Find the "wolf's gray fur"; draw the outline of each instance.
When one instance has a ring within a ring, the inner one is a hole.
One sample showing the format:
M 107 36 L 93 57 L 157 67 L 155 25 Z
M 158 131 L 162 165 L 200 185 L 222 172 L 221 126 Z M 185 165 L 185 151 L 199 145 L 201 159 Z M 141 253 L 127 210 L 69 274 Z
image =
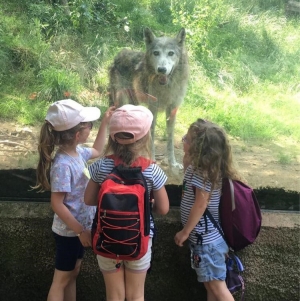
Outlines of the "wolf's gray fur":
M 180 30 L 176 37 L 156 37 L 149 28 L 144 28 L 144 39 L 146 47 L 146 52 L 141 52 L 124 49 L 117 55 L 110 69 L 110 83 L 109 87 L 110 103 L 119 106 L 128 103 L 138 104 L 141 103 L 147 103 L 150 110 L 152 111 L 154 118 L 151 129 L 153 158 L 155 158 L 154 142 L 155 134 L 155 128 L 158 110 L 164 109 L 166 114 L 167 142 L 167 154 L 169 165 L 182 168 L 182 165 L 176 162 L 174 154 L 174 128 L 177 110 L 181 103 L 183 102 L 187 87 L 189 71 L 187 53 L 184 45 L 186 36 L 184 27 Z

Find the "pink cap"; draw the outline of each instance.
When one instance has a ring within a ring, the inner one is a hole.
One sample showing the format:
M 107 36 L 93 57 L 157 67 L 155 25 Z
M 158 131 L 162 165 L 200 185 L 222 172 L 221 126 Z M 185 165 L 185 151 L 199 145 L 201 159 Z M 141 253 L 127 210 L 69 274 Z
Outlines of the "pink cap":
M 109 129 L 110 135 L 113 141 L 115 141 L 121 144 L 131 144 L 144 137 L 149 131 L 153 120 L 153 116 L 150 110 L 143 106 L 138 106 L 127 104 L 121 107 L 117 108 L 113 113 L 110 120 Z M 122 139 L 114 136 L 116 134 L 123 132 L 132 134 L 134 138 L 128 139 Z
M 82 122 L 88 122 L 93 121 L 99 119 L 101 114 L 100 110 L 96 107 L 84 107 L 78 103 L 70 99 L 63 100 L 57 101 L 50 106 L 47 113 L 45 120 L 49 122 L 53 127 L 54 130 L 59 131 L 64 131 L 72 128 Z

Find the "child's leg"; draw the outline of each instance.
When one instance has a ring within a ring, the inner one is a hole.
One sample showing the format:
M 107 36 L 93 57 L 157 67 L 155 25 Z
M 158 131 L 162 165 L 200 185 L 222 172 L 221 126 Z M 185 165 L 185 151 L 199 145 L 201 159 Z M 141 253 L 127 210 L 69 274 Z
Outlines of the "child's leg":
M 148 248 L 147 252 L 141 259 L 133 261 L 124 261 L 125 269 L 125 277 L 126 297 L 126 301 L 144 301 L 144 288 L 147 271 L 150 268 L 152 255 L 152 239 L 150 239 L 148 244 Z
M 235 301 L 227 287 L 225 282 L 226 276 L 226 265 L 225 261 L 226 255 L 229 250 L 227 245 L 223 239 L 221 238 L 208 244 L 200 245 L 196 245 L 190 244 L 191 254 L 191 264 L 197 275 L 198 282 L 203 282 L 207 291 L 207 301 Z
M 106 301 L 124 301 L 125 299 L 125 288 L 124 271 L 124 267 L 122 266 L 119 270 L 111 272 L 103 272 L 103 274 L 106 290 Z
M 125 269 L 125 275 L 126 295 L 126 301 L 144 301 L 144 288 L 146 276 L 147 272 L 145 271 L 146 272 L 139 273 Z
M 72 301 L 76 300 L 76 276 L 74 280 L 74 271 L 76 270 L 70 271 L 62 271 L 55 269 L 54 274 L 53 280 L 49 291 L 47 301 L 67 301 L 72 300 Z M 71 283 L 75 280 L 75 286 Z M 68 288 L 66 295 L 65 296 L 65 291 Z M 70 284 L 72 285 L 69 288 L 68 287 Z M 75 292 L 74 290 L 75 287 Z
M 103 257 L 104 256 L 97 255 L 97 259 L 99 267 L 103 274 L 104 279 L 106 288 L 106 301 L 124 301 L 126 296 L 126 301 L 144 301 L 144 287 L 147 270 L 150 268 L 152 249 L 151 251 L 152 243 L 152 239 L 149 240 L 147 253 L 139 260 L 129 261 L 123 261 L 117 262 L 116 260 Z
M 78 274 L 79 274 L 82 261 L 82 259 L 78 259 L 76 263 L 75 269 L 72 272 L 71 278 L 69 282 L 69 283 L 65 289 L 64 301 L 76 301 L 76 281 Z
M 205 289 L 206 287 L 207 295 L 207 301 L 217 301 L 216 297 L 215 296 L 211 290 L 210 292 L 210 288 L 205 285 L 207 283 L 204 283 Z
M 125 277 L 123 261 L 117 262 L 116 260 L 97 255 L 97 259 L 99 267 L 103 275 L 106 289 L 106 301 L 125 301 Z
M 228 289 L 226 285 L 225 281 L 215 280 L 211 280 L 213 281 L 205 282 L 204 285 L 206 289 L 208 294 L 208 296 L 207 301 L 234 301 L 234 299 L 232 295 Z M 210 297 L 211 299 L 208 298 Z
M 48 295 L 48 301 L 76 301 L 76 279 L 80 270 L 82 260 L 84 253 L 84 249 L 78 237 L 66 237 L 58 235 L 54 233 L 54 236 L 56 244 L 56 252 L 55 269 L 53 279 Z

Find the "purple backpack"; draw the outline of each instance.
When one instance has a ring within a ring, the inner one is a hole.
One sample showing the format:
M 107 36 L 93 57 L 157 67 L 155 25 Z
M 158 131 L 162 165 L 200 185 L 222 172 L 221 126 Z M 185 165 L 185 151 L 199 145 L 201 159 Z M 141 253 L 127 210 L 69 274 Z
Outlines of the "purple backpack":
M 256 197 L 252 188 L 239 181 L 226 178 L 223 178 L 222 193 L 219 206 L 219 211 L 221 228 L 216 222 L 209 211 L 206 209 L 205 213 L 210 219 L 222 235 L 230 248 L 234 251 L 238 251 L 253 243 L 257 237 L 260 231 L 262 218 L 260 208 Z
M 226 178 L 223 178 L 222 191 L 219 207 L 219 215 L 221 227 L 215 220 L 207 208 L 204 214 L 209 217 L 209 218 L 220 233 L 232 251 L 238 251 L 253 243 L 257 237 L 260 231 L 262 218 L 260 208 L 256 197 L 252 188 L 239 181 Z M 244 301 L 245 285 L 241 273 L 245 270 L 240 260 L 233 252 L 229 252 L 226 262 L 226 280 L 225 280 L 227 287 L 232 294 L 241 290 L 241 301 Z

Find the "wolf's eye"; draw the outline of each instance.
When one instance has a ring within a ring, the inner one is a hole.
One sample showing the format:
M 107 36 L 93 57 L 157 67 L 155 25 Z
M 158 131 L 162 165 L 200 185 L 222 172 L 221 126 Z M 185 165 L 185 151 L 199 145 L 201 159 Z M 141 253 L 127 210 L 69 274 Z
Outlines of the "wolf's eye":
M 173 56 L 174 54 L 174 52 L 173 51 L 169 51 L 168 54 L 169 56 Z
M 159 55 L 159 51 L 155 51 L 153 52 L 154 56 L 158 56 Z

